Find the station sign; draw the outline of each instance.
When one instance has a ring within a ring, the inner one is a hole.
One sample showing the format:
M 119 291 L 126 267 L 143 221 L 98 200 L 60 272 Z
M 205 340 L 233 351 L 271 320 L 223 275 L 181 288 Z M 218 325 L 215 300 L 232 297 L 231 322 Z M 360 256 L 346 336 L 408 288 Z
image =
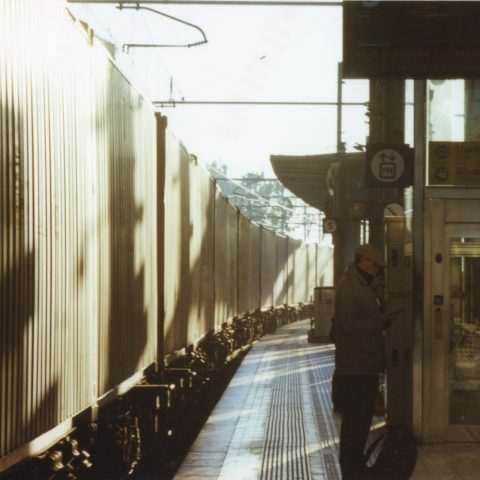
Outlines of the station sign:
M 431 141 L 429 144 L 429 154 L 428 159 L 429 169 L 429 185 L 435 185 L 466 186 L 480 186 L 480 142 L 445 142 Z
M 366 150 L 366 164 L 365 187 L 395 187 L 404 188 L 413 184 L 413 149 L 405 144 L 368 144 Z
M 345 78 L 471 78 L 480 78 L 480 37 L 478 33 L 480 21 L 480 2 L 476 1 L 354 1 L 344 0 L 343 5 L 343 74 Z

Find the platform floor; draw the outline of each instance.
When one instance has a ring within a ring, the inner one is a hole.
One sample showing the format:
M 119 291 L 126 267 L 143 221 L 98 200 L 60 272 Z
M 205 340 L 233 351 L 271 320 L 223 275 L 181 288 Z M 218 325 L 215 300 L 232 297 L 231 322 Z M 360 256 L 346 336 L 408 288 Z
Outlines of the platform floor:
M 285 325 L 274 334 L 264 336 L 252 348 L 243 361 L 221 399 L 215 408 L 174 478 L 178 480 L 191 479 L 214 480 L 281 480 L 341 480 L 338 462 L 338 437 L 340 416 L 333 414 L 330 397 L 330 381 L 334 366 L 334 346 L 327 344 L 308 344 L 307 339 L 309 320 Z M 419 447 L 419 456 L 412 480 L 471 480 L 480 478 L 480 444 L 443 444 Z M 383 418 L 374 417 L 373 430 L 383 427 Z

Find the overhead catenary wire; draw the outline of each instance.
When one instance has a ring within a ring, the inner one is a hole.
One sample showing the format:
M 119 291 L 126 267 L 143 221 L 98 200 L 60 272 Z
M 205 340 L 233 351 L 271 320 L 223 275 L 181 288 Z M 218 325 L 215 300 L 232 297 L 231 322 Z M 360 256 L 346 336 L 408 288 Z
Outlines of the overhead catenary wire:
M 273 106 L 278 105 L 289 106 L 337 106 L 339 102 L 333 101 L 260 101 L 226 100 L 214 100 L 216 101 L 208 100 L 197 101 L 181 100 L 154 100 L 152 102 L 154 106 L 160 108 L 169 106 L 174 107 L 178 105 L 255 105 L 268 105 Z M 342 102 L 342 106 L 368 106 L 368 102 Z
M 154 51 L 156 59 L 163 68 L 167 74 L 170 78 L 170 97 L 172 100 L 173 96 L 173 77 L 171 73 L 165 64 L 163 60 L 156 49 Z M 143 14 L 143 12 L 141 15 L 147 34 L 152 42 L 153 44 L 153 37 L 147 22 Z M 184 95 L 181 89 L 177 87 L 178 93 L 183 97 L 185 96 Z
M 242 188 L 247 194 L 235 193 L 225 193 L 228 198 L 232 198 L 237 206 L 241 209 L 247 208 L 245 215 L 253 221 L 259 221 L 266 226 L 269 226 L 279 231 L 279 226 L 271 222 L 271 220 L 286 220 L 286 215 L 253 213 L 247 209 L 251 208 L 257 209 L 270 208 L 279 208 L 291 215 L 288 220 L 288 224 L 303 225 L 308 225 L 318 228 L 318 222 L 324 215 L 316 209 L 310 206 L 297 197 L 286 197 L 290 203 L 293 198 L 303 203 L 302 205 L 290 205 L 289 207 L 272 201 L 273 198 L 284 198 L 277 196 L 263 196 L 257 194 L 238 182 L 227 177 L 216 168 L 209 166 L 210 170 L 214 171 L 214 173 L 222 175 L 222 177 L 213 177 L 218 181 L 224 181 Z M 236 204 L 235 199 L 248 201 L 248 204 Z M 262 180 L 260 179 L 253 179 L 246 177 L 238 180 L 247 182 L 253 180 Z M 297 211 L 300 207 L 304 213 Z M 276 181 L 279 183 L 278 179 L 267 179 Z M 261 205 L 257 204 L 260 200 Z
M 209 88 L 216 84 L 253 66 L 258 62 L 267 59 L 269 59 L 273 56 L 286 49 L 291 47 L 294 44 L 317 32 L 322 30 L 326 26 L 331 24 L 333 22 L 328 22 L 321 25 L 314 29 L 302 34 L 278 47 L 262 55 L 259 55 L 254 59 L 237 68 L 223 76 L 214 80 L 210 83 L 194 90 L 190 93 L 191 95 L 197 93 L 202 90 Z
M 215 175 L 220 175 L 220 177 L 214 176 L 215 180 L 220 180 L 227 181 L 249 193 L 255 198 L 263 203 L 267 203 L 271 206 L 280 208 L 293 213 L 293 209 L 290 208 L 275 202 L 271 202 L 267 197 L 264 197 L 251 190 L 240 183 L 236 181 L 230 179 L 226 176 L 219 170 L 212 166 L 209 166 L 209 169 L 215 173 Z
M 175 48 L 184 47 L 188 48 L 208 43 L 205 33 L 202 28 L 194 24 L 181 19 L 172 15 L 164 13 L 150 7 L 141 6 L 138 2 L 135 6 L 124 5 L 121 3 L 116 7 L 120 10 L 126 9 L 141 10 L 139 9 L 150 11 L 157 14 L 165 17 L 169 19 L 180 23 L 188 26 L 200 32 L 202 36 L 202 40 L 195 42 L 184 44 L 136 44 L 128 43 L 122 45 L 127 51 L 131 48 L 164 48 L 166 47 L 171 48 L 171 47 Z
M 236 5 L 241 6 L 277 6 L 294 7 L 298 6 L 305 7 L 316 7 L 320 6 L 325 7 L 342 7 L 344 2 L 332 1 L 300 1 L 287 0 L 283 1 L 273 0 L 143 0 L 140 2 L 117 0 L 67 0 L 67 3 L 80 3 L 103 4 L 136 4 L 140 3 L 149 4 L 164 4 L 187 5 L 222 6 L 232 6 Z

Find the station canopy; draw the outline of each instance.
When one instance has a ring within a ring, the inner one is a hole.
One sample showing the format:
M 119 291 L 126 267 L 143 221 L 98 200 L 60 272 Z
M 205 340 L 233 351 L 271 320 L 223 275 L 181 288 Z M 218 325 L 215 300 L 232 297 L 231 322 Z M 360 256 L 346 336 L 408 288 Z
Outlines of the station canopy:
M 337 153 L 302 156 L 270 155 L 270 160 L 274 171 L 281 183 L 294 194 L 313 207 L 325 212 L 327 201 L 334 194 L 335 185 L 338 180 L 338 167 L 342 161 L 349 165 L 349 170 L 356 173 L 349 179 L 357 178 L 362 185 L 357 185 L 363 190 L 364 182 L 363 175 L 365 154 L 361 152 L 355 153 Z

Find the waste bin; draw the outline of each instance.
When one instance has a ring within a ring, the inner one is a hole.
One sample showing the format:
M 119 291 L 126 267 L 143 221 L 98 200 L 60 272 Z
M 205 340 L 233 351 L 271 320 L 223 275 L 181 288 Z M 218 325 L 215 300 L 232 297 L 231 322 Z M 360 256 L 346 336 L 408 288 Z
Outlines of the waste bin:
M 309 333 L 309 341 L 326 342 L 330 342 L 330 331 L 335 311 L 335 287 L 315 287 L 314 292 L 315 315 L 313 328 Z

